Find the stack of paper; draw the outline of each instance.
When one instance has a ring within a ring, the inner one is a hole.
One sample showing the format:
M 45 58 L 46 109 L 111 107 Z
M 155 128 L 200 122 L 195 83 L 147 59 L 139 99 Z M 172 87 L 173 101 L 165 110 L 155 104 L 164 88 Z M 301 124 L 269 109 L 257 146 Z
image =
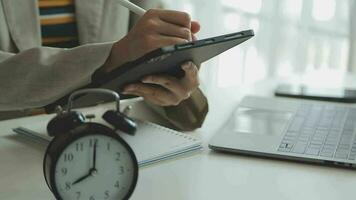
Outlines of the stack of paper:
M 138 128 L 135 135 L 130 135 L 121 133 L 120 135 L 131 147 L 135 153 L 139 164 L 141 166 L 147 165 L 177 156 L 190 152 L 201 149 L 202 145 L 201 141 L 189 135 L 154 124 L 149 122 L 137 121 Z M 22 127 L 14 128 L 14 132 L 24 136 L 29 139 L 48 145 L 52 138 L 46 134 L 46 129 L 47 121 L 42 121 L 37 124 L 22 125 Z

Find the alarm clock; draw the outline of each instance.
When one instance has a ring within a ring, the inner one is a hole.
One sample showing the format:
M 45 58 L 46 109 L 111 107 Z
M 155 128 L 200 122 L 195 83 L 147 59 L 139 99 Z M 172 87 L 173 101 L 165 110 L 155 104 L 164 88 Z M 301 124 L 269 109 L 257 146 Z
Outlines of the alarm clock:
M 70 95 L 68 102 L 68 107 L 66 111 L 61 111 L 48 123 L 47 127 L 48 135 L 55 136 L 47 148 L 43 162 L 44 174 L 47 185 L 57 199 L 62 200 L 109 200 L 128 199 L 133 192 L 137 182 L 138 176 L 138 163 L 135 154 L 128 144 L 120 137 L 119 133 L 123 133 L 134 134 L 136 130 L 136 125 L 130 118 L 119 112 L 120 98 L 118 94 L 110 90 L 102 89 L 87 89 L 77 91 Z M 87 122 L 84 115 L 79 112 L 71 110 L 74 98 L 89 93 L 96 93 L 114 96 L 116 101 L 116 110 L 112 110 L 106 111 L 102 117 L 111 127 L 99 123 L 91 122 Z

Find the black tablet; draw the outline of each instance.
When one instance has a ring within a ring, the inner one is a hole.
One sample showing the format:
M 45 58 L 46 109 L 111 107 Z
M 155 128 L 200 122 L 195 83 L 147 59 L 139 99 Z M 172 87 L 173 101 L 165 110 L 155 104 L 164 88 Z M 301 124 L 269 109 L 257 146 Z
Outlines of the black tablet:
M 142 78 L 148 75 L 167 74 L 180 78 L 184 76 L 184 72 L 181 68 L 181 64 L 188 61 L 191 61 L 197 65 L 199 65 L 208 60 L 240 44 L 254 36 L 253 29 L 244 31 L 228 34 L 211 38 L 199 40 L 187 43 L 179 44 L 160 48 L 151 52 L 136 60 L 125 64 L 106 74 L 99 73 L 94 75 L 91 83 L 84 88 L 105 88 L 120 92 L 120 89 L 124 86 L 131 83 L 140 82 Z M 91 97 L 80 97 L 81 105 L 91 105 L 101 102 L 95 102 L 95 98 Z M 55 105 L 62 105 L 66 103 L 66 96 L 61 99 L 46 107 L 47 112 L 53 110 Z
M 144 76 L 155 74 L 168 74 L 179 78 L 184 76 L 184 71 L 180 68 L 181 64 L 187 61 L 191 61 L 198 65 L 247 40 L 251 38 L 254 34 L 252 30 L 249 30 L 241 32 L 229 34 L 212 38 L 205 39 L 187 43 L 164 47 L 151 52 L 140 58 L 132 62 L 127 63 L 119 67 L 108 74 L 102 74 L 94 77 L 92 86 L 97 87 L 103 87 L 117 90 L 121 87 L 130 83 L 139 82 Z

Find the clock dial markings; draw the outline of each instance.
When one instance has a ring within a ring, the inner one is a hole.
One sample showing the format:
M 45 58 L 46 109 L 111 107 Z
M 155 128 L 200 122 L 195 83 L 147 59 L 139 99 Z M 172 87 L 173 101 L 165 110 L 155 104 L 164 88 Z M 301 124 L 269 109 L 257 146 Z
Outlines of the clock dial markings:
M 74 194 L 76 194 L 76 200 L 79 200 L 81 196 L 81 192 L 79 191 L 78 191 Z
M 111 143 L 109 142 L 107 142 L 107 151 L 110 151 L 111 147 Z
M 110 191 L 108 190 L 107 189 L 104 193 L 104 198 L 105 200 L 110 198 Z
M 69 162 L 73 161 L 74 157 L 73 153 L 69 152 L 70 153 L 65 153 L 64 156 L 64 162 Z
M 69 170 L 65 167 L 63 167 L 62 169 L 61 167 L 61 172 L 63 176 L 67 175 L 68 171 Z
M 134 165 L 128 152 L 118 141 L 114 140 L 107 136 L 103 135 L 96 135 L 94 138 L 92 135 L 83 137 L 76 142 L 66 148 L 61 155 L 57 165 L 58 173 L 56 173 L 56 178 L 58 183 L 57 188 L 59 188 L 61 196 L 68 199 L 101 199 L 121 199 L 125 193 L 129 190 L 132 180 L 134 170 L 130 170 Z M 70 182 L 70 189 L 66 190 L 67 185 L 62 183 L 68 182 L 69 177 L 74 177 Z M 83 171 L 89 170 L 88 169 L 92 170 L 83 176 Z M 66 160 L 64 163 L 64 155 L 67 154 Z M 82 150 L 80 144 L 84 144 Z M 77 192 L 81 192 L 79 198 Z M 63 167 L 67 170 L 62 171 Z M 69 156 L 71 152 L 73 156 Z M 64 189 L 62 192 L 60 188 Z M 118 174 L 115 176 L 112 174 Z
M 79 151 L 83 151 L 84 149 L 84 143 L 82 142 L 77 142 L 76 145 L 76 151 L 78 152 Z
M 121 152 L 116 152 L 116 161 L 120 161 L 121 156 Z

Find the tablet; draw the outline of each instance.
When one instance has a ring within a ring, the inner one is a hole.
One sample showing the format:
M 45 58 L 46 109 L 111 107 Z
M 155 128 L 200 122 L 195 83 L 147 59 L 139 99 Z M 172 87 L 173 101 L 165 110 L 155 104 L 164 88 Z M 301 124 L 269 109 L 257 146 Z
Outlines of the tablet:
M 149 75 L 166 74 L 180 78 L 184 77 L 184 72 L 181 68 L 181 64 L 191 61 L 197 65 L 199 65 L 208 60 L 242 43 L 254 36 L 253 29 L 239 32 L 223 35 L 206 39 L 199 40 L 186 43 L 163 47 L 155 50 L 134 61 L 130 62 L 118 67 L 109 73 L 98 73 L 93 76 L 92 83 L 83 88 L 107 88 L 119 92 L 126 85 L 131 83 L 140 82 L 142 78 Z M 46 106 L 46 111 L 52 111 L 55 105 L 63 105 L 66 101 L 67 97 L 64 97 L 50 105 Z M 95 98 L 81 97 L 81 105 L 93 105 L 101 102 L 95 102 Z
M 130 83 L 140 82 L 142 78 L 148 75 L 159 74 L 168 74 L 180 78 L 184 76 L 184 72 L 181 68 L 181 64 L 187 61 L 191 61 L 197 65 L 201 64 L 206 61 L 243 42 L 251 38 L 254 34 L 252 30 L 244 31 L 225 35 L 196 41 L 192 42 L 174 45 L 161 48 L 149 53 L 142 57 L 132 62 L 127 63 L 117 68 L 108 74 L 101 74 L 93 77 L 93 87 L 103 87 L 116 90 Z

